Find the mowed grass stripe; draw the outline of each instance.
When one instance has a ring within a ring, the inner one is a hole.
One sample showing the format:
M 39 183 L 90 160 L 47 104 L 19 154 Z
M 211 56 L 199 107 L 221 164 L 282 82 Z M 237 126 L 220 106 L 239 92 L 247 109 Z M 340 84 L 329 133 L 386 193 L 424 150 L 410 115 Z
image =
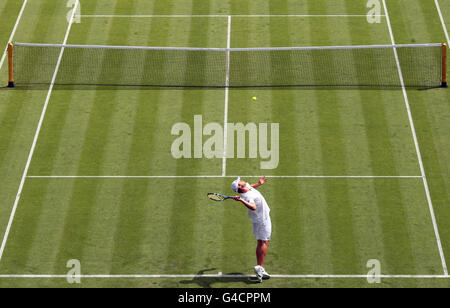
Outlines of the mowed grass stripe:
M 332 272 L 328 227 L 326 222 L 327 211 L 322 181 L 287 181 L 276 179 L 268 184 L 276 186 L 271 203 L 273 210 L 273 239 L 268 262 L 272 267 L 271 272 L 278 270 L 283 273 L 302 272 L 308 273 L 319 272 Z M 278 90 L 271 91 L 273 113 L 277 114 L 277 119 L 272 117 L 272 121 L 280 123 L 280 167 L 274 172 L 284 174 L 323 174 L 320 158 L 315 162 L 320 145 L 316 137 L 318 129 L 318 124 L 314 115 L 316 111 L 313 92 L 294 89 Z M 277 46 L 302 45 L 310 45 L 309 30 L 314 26 L 304 20 L 290 20 L 285 22 L 277 18 L 270 18 L 271 42 Z M 277 35 L 279 32 L 290 33 L 289 37 Z M 303 31 L 299 32 L 293 30 L 300 27 Z
M 99 264 L 91 269 L 91 271 L 114 272 L 115 261 L 119 258 L 122 262 L 129 263 L 130 257 L 126 251 L 117 252 L 113 247 L 117 246 L 117 241 L 124 238 L 137 245 L 135 236 L 139 236 L 139 233 L 120 233 L 118 223 L 123 216 L 120 213 L 124 203 L 130 203 L 130 198 L 125 198 L 131 196 L 138 199 L 140 195 L 134 195 L 132 189 L 127 191 L 126 180 L 118 180 L 120 181 L 102 182 L 101 188 L 97 202 L 96 210 L 93 215 L 93 219 L 90 236 L 95 241 L 102 244 L 98 247 L 90 247 L 85 253 L 86 258 L 99 255 L 98 251 L 102 252 L 104 256 Z M 126 174 L 126 166 L 125 161 L 130 160 L 132 143 L 131 131 L 133 130 L 134 122 L 139 94 L 139 92 L 132 90 L 124 90 L 116 89 L 117 95 L 114 100 L 115 108 L 115 113 L 112 118 L 108 140 L 105 151 L 106 155 L 104 162 L 103 169 L 100 173 L 117 174 Z M 130 39 L 133 39 L 133 33 L 138 29 L 133 29 L 134 24 L 131 24 L 128 30 L 127 41 L 118 41 L 123 45 L 130 45 Z M 134 255 L 130 259 L 137 260 L 138 256 Z M 139 208 L 130 208 L 136 212 L 139 212 Z M 134 225 L 134 222 L 127 221 L 128 225 Z M 141 191 L 136 189 L 138 193 Z
M 229 9 L 230 15 L 242 14 L 246 14 L 251 11 L 250 10 L 249 7 L 250 3 L 248 2 L 244 2 L 237 0 L 230 0 L 229 3 Z
M 146 202 L 142 202 L 146 197 L 146 183 L 132 182 L 125 179 L 102 182 L 102 186 L 94 215 L 90 234 L 93 241 L 102 244 L 101 254 L 97 252 L 98 248 L 94 246 L 85 252 L 86 259 L 104 255 L 99 265 L 95 266 L 92 271 L 111 273 L 122 273 L 127 272 L 127 268 L 120 268 L 120 265 L 130 265 L 130 260 L 134 260 L 136 268 L 143 269 L 139 264 L 141 253 L 140 239 L 144 239 L 146 235 L 139 231 L 146 217 L 142 211 L 147 206 Z M 122 91 L 119 87 L 114 90 L 117 94 L 115 101 L 115 110 L 109 130 L 108 142 L 105 150 L 106 156 L 101 174 L 127 174 L 129 169 L 129 162 L 136 159 L 135 154 L 141 151 L 149 155 L 148 151 L 136 150 L 136 138 L 133 134 L 136 130 L 138 113 L 141 105 L 148 104 L 145 99 L 145 91 L 124 88 Z M 141 44 L 145 45 L 151 36 L 152 27 L 142 27 L 142 24 L 130 23 L 127 34 L 120 43 L 124 45 L 136 45 L 136 39 Z M 146 143 L 150 137 L 139 135 Z M 151 130 L 147 130 L 147 135 L 151 136 Z M 139 75 L 140 66 L 135 73 Z M 150 116 L 151 112 L 142 115 Z M 123 249 L 124 244 L 128 247 Z
M 183 179 L 177 179 L 174 184 L 173 189 L 175 196 L 170 207 L 170 220 L 169 224 L 170 232 L 170 237 L 168 243 L 167 261 L 166 265 L 165 272 L 173 272 L 177 270 L 186 271 L 196 271 L 195 266 L 195 261 L 198 250 L 196 247 L 195 229 L 197 228 L 197 209 L 198 203 L 193 196 L 195 192 L 201 189 L 195 179 L 188 186 Z M 189 28 L 186 45 L 190 46 L 202 46 L 207 45 L 210 28 L 208 23 L 210 19 L 191 19 L 189 25 L 185 25 Z M 198 112 L 203 115 L 203 99 L 201 99 L 199 106 L 195 108 L 191 105 L 196 104 L 196 96 L 191 96 L 189 89 L 183 92 L 181 104 L 180 113 L 183 118 L 189 118 L 193 117 L 192 111 Z M 194 173 L 199 169 L 204 160 L 194 159 L 187 159 L 189 166 Z M 183 174 L 186 168 L 183 160 L 177 160 L 176 174 Z M 188 55 L 186 58 L 186 66 L 190 66 L 189 62 L 194 60 Z M 182 196 L 192 202 L 183 202 L 176 196 Z M 191 9 L 194 13 L 199 3 L 193 3 Z M 199 67 L 204 67 L 204 64 L 200 62 Z
M 58 251 L 58 255 L 57 260 L 64 260 L 74 258 L 79 259 L 82 263 L 83 250 L 89 238 L 89 232 L 95 209 L 103 183 L 99 181 L 76 181 L 72 193 L 72 198 L 65 216 L 65 225 L 64 230 Z M 78 168 L 78 174 L 100 174 L 107 155 L 106 150 L 116 103 L 117 91 L 96 91 L 93 104 L 94 104 L 86 131 L 85 138 Z M 109 30 L 108 37 L 112 33 L 117 34 L 117 32 L 127 33 L 130 25 L 130 21 L 125 21 L 119 22 L 113 21 Z M 83 228 L 78 227 L 81 221 L 83 222 Z M 116 3 L 116 9 L 120 9 L 120 5 Z M 56 266 L 53 271 L 58 272 L 58 266 Z
M 351 270 L 355 270 L 355 266 L 358 262 L 356 254 L 355 239 L 353 220 L 350 204 L 350 199 L 347 178 L 340 180 L 324 180 L 324 183 L 328 208 L 327 215 L 333 255 L 334 273 L 342 273 Z M 331 157 L 334 153 L 334 158 L 339 157 L 344 161 L 342 144 L 338 144 L 330 145 L 326 140 L 331 134 L 330 130 L 323 129 L 324 123 L 322 122 L 320 139 L 322 142 L 322 157 L 324 164 L 324 171 L 331 174 L 335 169 L 334 162 L 330 162 Z M 339 132 L 339 126 L 338 119 L 332 119 L 336 121 L 326 121 L 334 127 L 335 132 Z M 319 106 L 319 117 L 323 118 L 329 110 L 329 106 L 326 107 L 328 110 L 324 111 L 323 106 Z M 319 104 L 322 99 L 321 95 L 318 95 Z M 334 138 L 340 138 L 338 135 Z
M 15 142 L 14 133 L 18 128 L 20 124 L 20 119 L 23 118 L 23 111 L 26 107 L 26 101 L 32 97 L 32 93 L 23 91 L 16 94 L 14 98 L 18 101 L 13 101 L 13 93 L 4 93 L 7 95 L 2 95 L 4 100 L 5 104 L 1 104 L 2 109 L 0 112 L 0 136 L 2 136 L 0 147 L 0 170 L 5 167 L 8 167 L 8 162 L 7 157 L 11 148 Z M 6 174 L 2 172 L 1 174 Z
M 281 0 L 279 1 L 272 1 L 268 4 L 270 4 L 270 14 L 275 15 L 280 14 L 278 15 L 289 14 L 305 14 L 304 12 L 306 11 L 307 7 L 306 3 L 302 2 L 295 1 L 289 0 Z
M 181 202 L 179 195 L 188 200 L 193 200 L 193 194 L 198 189 L 195 182 L 188 185 L 181 179 L 176 179 L 171 186 L 164 189 L 162 184 L 161 189 L 172 195 L 167 205 L 168 226 L 169 236 L 167 240 L 166 256 L 162 272 L 166 273 L 178 271 L 184 271 L 193 268 L 193 263 L 197 252 L 193 248 L 193 234 L 195 226 L 195 212 L 196 210 L 194 202 Z M 189 46 L 198 42 L 193 31 L 195 20 L 190 19 L 183 25 L 190 31 L 187 31 L 188 36 L 177 38 L 178 43 Z M 186 96 L 186 92 L 184 91 L 179 94 L 179 99 L 171 102 L 176 102 L 178 106 L 176 108 L 177 118 L 184 119 L 184 112 L 186 112 L 186 105 L 189 101 L 185 101 Z M 178 174 L 180 168 L 177 161 L 172 163 L 174 170 L 172 174 Z M 186 59 L 186 66 L 188 66 L 188 56 Z M 176 40 L 172 36 L 170 40 Z M 189 9 L 192 10 L 192 3 Z
M 174 184 L 174 179 L 155 179 L 142 181 L 134 179 L 129 179 L 125 181 L 122 194 L 116 196 L 120 203 L 120 210 L 117 225 L 114 232 L 114 246 L 111 252 L 112 261 L 110 265 L 110 272 L 115 274 L 132 273 L 138 274 L 145 273 L 164 273 L 164 267 L 166 263 L 166 252 L 170 234 L 172 232 L 169 226 L 169 216 L 170 204 L 172 199 L 170 189 Z M 166 189 L 168 193 L 161 193 Z
M 83 92 L 56 90 L 53 95 L 53 103 L 50 107 L 49 118 L 45 123 L 48 130 L 48 140 L 54 140 L 55 145 L 46 149 L 45 145 L 53 144 L 43 139 L 42 155 L 40 159 L 36 158 L 37 165 L 47 166 L 46 160 L 50 162 L 49 168 L 45 169 L 45 173 L 76 173 L 81 153 L 83 139 L 92 105 L 93 92 L 89 91 Z M 81 198 L 79 208 L 81 209 L 85 206 L 93 207 L 93 204 L 83 204 L 83 200 L 91 202 L 88 198 L 84 199 L 85 193 L 78 183 L 78 188 L 73 180 L 63 182 L 57 181 L 52 181 L 44 203 L 46 205 L 44 217 L 40 223 L 40 234 L 46 235 L 54 245 L 47 258 L 53 261 L 50 271 L 57 271 L 64 268 L 66 260 L 59 260 L 58 256 L 61 243 L 66 225 L 64 221 L 73 219 L 74 217 L 66 218 L 68 209 L 73 199 Z M 77 24 L 72 30 L 73 36 L 80 43 L 87 43 L 93 34 L 93 29 L 97 28 L 98 22 L 82 24 L 85 31 L 78 35 Z M 41 258 L 45 257 L 40 254 L 40 245 L 38 241 L 34 246 L 36 256 Z M 61 107 L 66 108 L 66 115 L 59 118 L 60 113 L 54 111 Z M 77 251 L 71 253 L 74 258 L 81 258 Z M 47 217 L 54 217 L 58 224 L 48 220 Z M 54 126 L 60 122 L 64 123 L 63 127 Z M 57 153 L 53 159 L 54 153 Z
M 347 174 L 397 174 L 388 168 L 375 171 L 372 165 L 372 158 L 370 154 L 370 143 L 388 136 L 382 136 L 377 138 L 369 133 L 377 131 L 378 126 L 367 126 L 363 108 L 368 105 L 377 105 L 377 91 L 348 89 L 336 91 L 340 113 L 343 138 L 343 144 L 347 165 Z M 365 272 L 367 260 L 375 258 L 383 261 L 384 253 L 383 249 L 380 222 L 378 218 L 378 213 L 374 198 L 375 192 L 373 180 L 347 180 L 348 199 L 354 231 L 354 239 L 358 261 L 354 268 L 358 272 Z M 343 21 L 345 26 L 337 29 L 344 44 L 355 45 L 361 44 L 371 37 L 371 32 L 378 31 L 363 19 L 356 21 L 348 18 Z M 345 70 L 357 78 L 367 72 L 361 71 L 361 60 L 356 53 L 349 57 L 349 63 Z M 348 11 L 352 11 L 352 6 L 347 1 L 340 1 L 341 5 Z M 368 93 L 373 94 L 362 97 L 362 93 Z M 353 28 L 358 30 L 357 36 Z M 337 63 L 340 59 L 335 59 Z
M 113 234 L 117 234 L 118 220 L 123 216 L 119 215 L 119 211 L 124 201 L 124 196 L 135 196 L 131 192 L 126 190 L 125 180 L 120 180 L 116 181 L 100 181 L 100 185 L 97 194 L 98 194 L 92 216 L 93 217 L 87 242 L 95 244 L 90 245 L 88 244 L 82 258 L 92 266 L 87 270 L 93 272 L 110 272 L 114 263 L 114 258 L 126 258 L 126 263 L 130 260 L 122 253 L 115 254 L 116 251 L 112 248 L 116 245 L 118 237 L 124 237 L 128 239 L 138 234 L 123 233 L 118 236 L 110 236 Z M 131 133 L 134 117 L 136 111 L 139 93 L 138 91 L 126 89 L 123 91 L 116 89 L 111 91 L 113 91 L 117 94 L 112 101 L 114 105 L 109 107 L 114 108 L 114 113 L 110 122 L 108 137 L 104 151 L 105 157 L 102 161 L 103 165 L 100 174 L 106 173 L 111 174 L 126 174 L 126 166 L 125 162 L 129 159 L 132 140 Z M 134 24 L 130 24 L 122 30 L 126 32 L 127 41 L 117 41 L 123 45 L 131 45 L 130 40 L 134 39 L 133 32 L 138 29 L 133 29 Z M 99 256 L 102 256 L 101 260 L 95 261 Z M 113 40 L 116 41 L 116 36 L 114 36 Z M 136 255 L 131 258 L 135 259 Z M 97 91 L 104 91 L 100 89 Z
M 171 202 L 179 202 L 166 196 L 173 195 L 173 183 L 165 181 L 150 181 L 143 184 L 135 181 L 129 180 L 126 184 L 122 198 L 119 226 L 116 232 L 116 243 L 114 251 L 114 261 L 111 272 L 163 272 L 166 261 L 166 252 L 171 231 L 169 221 L 170 206 Z M 134 174 L 144 172 L 150 174 L 155 171 L 154 167 L 159 165 L 163 173 L 171 172 L 158 156 L 162 154 L 168 154 L 161 146 L 160 137 L 167 138 L 171 130 L 165 129 L 167 125 L 161 128 L 161 121 L 166 121 L 168 115 L 173 114 L 172 110 L 180 109 L 180 99 L 182 91 L 160 90 L 155 91 L 141 91 L 140 106 L 141 112 L 136 113 L 141 120 L 135 123 L 135 128 L 140 130 L 138 136 L 134 139 L 128 165 L 130 172 Z M 168 19 L 163 22 L 168 26 L 162 27 L 159 21 L 152 22 L 150 35 L 151 45 L 170 45 L 169 39 L 173 34 L 177 25 L 170 26 L 172 20 Z M 142 143 L 145 139 L 152 147 L 147 150 L 142 151 Z M 143 162 L 138 159 L 143 155 Z M 129 263 L 133 259 L 138 261 Z M 170 147 L 165 150 L 170 152 Z
M 334 180 L 324 180 L 324 185 L 326 197 L 326 203 L 328 208 L 327 215 L 327 220 L 333 254 L 332 255 L 333 273 L 357 272 L 356 264 L 358 264 L 352 212 L 350 207 L 349 192 L 348 184 L 346 178 L 338 181 Z M 346 174 L 348 164 L 345 156 L 344 139 L 342 128 L 342 121 L 345 121 L 340 113 L 340 103 L 338 99 L 336 91 L 325 92 L 319 90 L 315 91 L 317 106 L 317 112 L 319 127 L 319 137 L 321 144 L 321 154 L 324 173 L 328 175 L 342 174 Z M 319 38 L 315 37 L 311 34 L 311 43 L 314 45 L 329 44 L 329 39 L 327 34 L 325 34 Z M 317 63 L 314 58 L 313 60 L 318 72 L 321 65 L 338 65 L 333 62 L 333 58 L 330 58 L 330 63 Z M 330 31 L 327 19 L 323 24 L 326 33 Z M 326 5 L 323 2 L 325 10 Z
M 369 138 L 364 121 L 362 104 L 374 104 L 376 101 L 376 97 L 367 96 L 362 99 L 361 94 L 369 90 L 364 91 L 353 89 L 347 89 L 344 91 L 336 91 L 340 112 L 343 119 L 342 123 L 342 134 L 346 136 L 343 140 L 345 155 L 347 158 L 347 174 L 375 174 L 371 164 L 371 159 L 369 153 Z M 378 26 L 374 27 L 364 19 L 357 20 L 348 18 L 342 19 L 343 27 L 334 27 L 329 25 L 334 29 L 326 32 L 331 36 L 336 36 L 341 39 L 343 45 L 360 45 L 366 43 L 367 38 L 371 39 L 371 33 L 378 32 Z M 348 63 L 345 64 L 345 72 L 352 75 L 357 79 L 368 73 L 362 70 L 366 67 L 360 64 L 366 61 L 356 52 L 348 56 Z M 338 1 L 348 12 L 352 12 L 353 6 L 348 1 Z M 381 170 L 379 174 L 393 174 L 390 169 Z M 333 62 L 338 63 L 343 59 L 335 58 Z M 371 94 L 375 96 L 379 91 L 370 91 Z M 368 44 L 375 44 L 372 39 Z
M 229 192 L 229 189 L 221 184 L 221 178 L 213 181 L 202 181 L 194 180 L 196 187 L 196 194 L 191 201 L 194 211 L 195 219 L 193 229 L 193 239 L 192 248 L 196 253 L 192 271 L 196 272 L 200 270 L 214 267 L 218 268 L 222 259 L 222 247 L 220 240 L 223 236 L 221 227 L 223 214 L 223 210 L 206 197 L 206 193 L 213 191 Z M 224 111 L 225 89 L 207 89 L 197 91 L 185 90 L 183 105 L 185 106 L 183 113 L 185 117 L 192 117 L 193 113 L 197 114 L 197 108 L 193 108 L 193 103 L 200 100 L 199 110 L 203 117 L 204 124 L 215 122 L 224 127 Z M 209 18 L 204 21 L 193 19 L 191 25 L 190 45 L 215 46 L 226 47 L 228 35 L 228 18 L 215 19 Z M 177 174 L 220 174 L 222 166 L 221 154 L 219 158 L 204 158 L 193 163 L 192 169 L 179 162 Z M 215 2 L 201 4 L 194 2 L 192 12 L 204 11 L 211 14 L 215 9 Z M 209 136 L 203 136 L 204 143 Z
M 333 273 L 332 250 L 329 226 L 327 222 L 328 210 L 326 201 L 325 184 L 322 180 L 314 181 L 308 181 L 301 181 L 302 185 L 294 185 L 299 188 L 296 196 L 299 200 L 301 213 L 301 230 L 302 238 L 300 238 L 301 252 L 301 260 L 299 266 L 301 266 L 301 272 L 310 273 Z M 294 98 L 295 102 L 294 106 L 293 113 L 297 119 L 296 123 L 297 127 L 297 145 L 300 161 L 298 174 L 317 174 L 321 175 L 325 174 L 320 153 L 321 149 L 319 126 L 318 107 L 315 97 L 316 94 L 314 90 L 299 90 L 294 92 L 295 94 Z M 303 45 L 311 45 L 313 35 L 322 35 L 311 21 L 305 23 Z M 313 68 L 313 59 L 310 59 L 311 67 L 311 71 Z
M 274 180 L 268 182 L 268 189 L 262 189 L 272 209 L 271 215 L 273 223 L 273 243 L 267 263 L 272 266 L 269 272 L 286 273 L 303 272 L 305 268 L 301 255 L 305 253 L 303 243 L 304 237 L 302 220 L 303 208 L 305 202 L 303 186 L 287 181 Z M 300 155 L 296 136 L 301 136 L 302 132 L 298 128 L 298 119 L 296 113 L 292 112 L 300 102 L 295 99 L 296 90 L 287 89 L 270 91 L 271 110 L 270 114 L 272 118 L 267 122 L 279 122 L 283 131 L 280 138 L 281 149 L 280 161 L 289 161 L 292 169 L 299 170 Z M 288 36 L 280 36 L 276 26 L 278 19 L 270 18 L 270 46 L 293 46 Z M 275 14 L 279 11 L 284 12 L 290 12 L 287 1 L 277 4 L 271 2 L 269 3 L 270 14 Z M 296 21 L 291 21 L 286 23 L 284 32 L 289 34 L 296 25 Z
M 168 116 L 160 112 L 164 105 L 168 104 L 169 99 L 164 99 L 162 95 L 165 91 L 161 89 L 153 90 L 149 90 L 141 89 L 137 98 L 137 104 L 133 122 L 133 129 L 131 133 L 132 138 L 132 142 L 127 164 L 127 175 L 152 175 L 152 166 L 157 164 L 156 155 L 155 155 L 158 150 L 158 144 L 156 140 L 157 136 L 161 133 L 161 129 L 157 125 L 159 119 Z M 151 22 L 150 29 L 146 39 L 150 46 L 154 42 L 154 38 L 158 32 L 161 37 L 156 43 L 163 45 L 167 45 L 168 37 L 168 27 L 162 27 L 159 23 Z M 165 69 L 162 64 L 160 69 Z M 167 130 L 167 135 L 171 132 Z M 178 104 L 178 102 L 169 104 Z
M 270 123 L 271 121 L 270 107 L 272 103 L 271 98 L 272 89 L 263 90 L 254 88 L 247 89 L 230 89 L 230 96 L 228 117 L 230 123 L 255 124 L 257 128 L 259 123 Z M 270 40 L 269 19 L 265 18 L 261 19 L 253 19 L 237 17 L 232 17 L 231 47 L 266 46 L 270 46 Z M 227 174 L 256 174 L 270 171 L 260 169 L 260 159 L 249 158 L 249 139 L 246 140 L 245 158 L 237 158 L 238 152 L 238 141 L 235 134 L 234 144 L 227 144 L 234 148 L 234 159 L 227 159 Z M 246 63 L 240 68 L 250 74 L 256 65 L 259 65 L 253 55 L 249 53 L 246 56 Z M 266 14 L 270 13 L 268 4 L 257 6 L 255 2 L 250 2 L 241 8 L 249 11 L 260 10 Z M 253 96 L 257 97 L 257 101 L 251 101 Z M 237 10 L 239 4 L 235 3 Z M 268 129 L 270 133 L 270 124 L 269 124 Z M 270 63 L 265 63 L 265 65 L 270 65 Z M 234 9 L 232 4 L 232 13 Z
M 153 90 L 158 92 L 160 102 L 156 111 L 157 113 L 156 119 L 153 125 L 154 129 L 158 132 L 152 144 L 152 156 L 153 156 L 149 170 L 149 174 L 154 175 L 176 175 L 176 168 L 177 160 L 172 158 L 171 149 L 171 145 L 176 136 L 171 136 L 171 129 L 174 124 L 180 122 L 187 122 L 193 129 L 193 114 L 187 118 L 183 118 L 182 110 L 184 93 L 186 89 L 172 89 L 160 88 Z M 186 35 L 188 31 L 191 20 L 187 19 L 180 20 L 172 18 L 156 19 L 151 23 L 155 22 L 155 27 L 167 28 L 167 31 L 156 33 L 152 38 L 152 45 L 182 46 L 186 46 L 188 38 Z M 194 102 L 190 107 L 198 106 L 198 102 Z M 160 69 L 165 69 L 163 65 Z M 170 121 L 166 120 L 170 117 Z
M 354 149 L 354 153 L 365 157 L 364 161 L 369 174 L 379 175 L 380 174 L 398 174 L 392 150 L 391 135 L 386 119 L 388 116 L 384 108 L 384 103 L 391 103 L 383 100 L 381 96 L 381 90 L 364 90 L 360 91 L 352 91 L 355 109 L 357 109 L 359 114 L 356 118 L 362 121 L 359 128 L 366 140 L 362 141 L 365 146 Z M 352 197 L 353 211 L 356 218 L 354 223 L 359 231 L 357 232 L 358 244 L 360 248 L 359 254 L 365 256 L 361 258 L 361 262 L 367 262 L 367 260 L 374 258 L 379 260 L 384 264 L 392 260 L 386 259 L 386 253 L 384 248 L 386 240 L 395 239 L 383 233 L 379 207 L 383 204 L 376 192 L 383 192 L 384 185 L 391 185 L 391 181 L 377 180 L 360 183 L 352 183 L 352 187 L 356 187 L 360 189 L 352 189 Z M 349 26 L 346 33 L 349 41 L 354 45 L 360 44 L 362 37 L 368 37 L 372 39 L 373 28 L 370 24 L 366 24 L 365 27 L 357 28 Z M 364 72 L 357 71 L 355 74 L 364 74 Z M 365 155 L 360 155 L 362 150 Z M 360 264 L 361 268 L 366 264 Z M 347 114 L 352 114 L 351 110 Z M 365 190 L 365 194 L 360 193 Z M 365 200 L 368 196 L 370 200 Z M 356 58 L 357 62 L 361 60 Z M 368 229 L 367 226 L 373 226 Z
M 138 103 L 139 91 L 126 91 L 114 90 L 115 95 L 112 99 L 112 104 L 108 107 L 112 109 L 112 115 L 108 128 L 108 134 L 105 143 L 105 147 L 101 150 L 104 152 L 104 156 L 101 162 L 102 165 L 97 174 L 126 174 L 126 163 L 131 155 L 130 150 L 132 139 L 131 133 L 133 129 L 135 114 Z
M 0 10 L 1 14 L 4 14 L 4 11 L 9 10 L 11 10 L 15 7 L 12 6 L 13 3 L 15 3 L 17 7 L 18 6 L 20 5 L 15 2 L 17 1 L 9 0 L 11 1 L 5 0 L 0 2 Z M 8 5 L 10 5 L 10 8 L 8 9 Z M 3 18 L 2 20 L 4 20 Z
M 163 230 L 157 229 L 155 217 L 161 218 L 159 213 L 165 213 L 164 205 L 158 205 L 152 194 L 152 185 L 160 191 L 160 186 L 158 182 L 127 180 L 124 184 L 124 192 L 120 198 L 120 210 L 118 224 L 114 233 L 114 248 L 112 254 L 111 273 L 122 273 L 132 271 L 143 272 L 145 268 L 145 261 L 154 264 L 154 260 L 160 260 L 158 243 L 166 241 Z M 133 121 L 132 142 L 127 164 L 127 174 L 149 174 L 149 170 L 153 160 L 153 151 L 149 148 L 143 148 L 143 142 L 153 147 L 157 128 L 152 125 L 156 120 L 160 105 L 164 103 L 160 98 L 160 91 L 149 91 L 143 90 L 139 92 L 137 110 Z M 156 32 L 164 32 L 166 39 L 158 42 L 167 45 L 167 28 L 159 28 L 158 24 L 151 22 L 146 39 L 147 44 L 151 41 Z M 130 260 L 135 260 L 137 267 L 130 266 Z

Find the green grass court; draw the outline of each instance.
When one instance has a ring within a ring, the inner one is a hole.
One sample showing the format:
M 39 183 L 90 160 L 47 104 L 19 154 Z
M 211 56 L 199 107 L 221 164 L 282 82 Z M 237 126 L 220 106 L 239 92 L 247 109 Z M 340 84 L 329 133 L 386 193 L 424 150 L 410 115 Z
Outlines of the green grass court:
M 402 287 L 450 287 L 447 269 L 450 259 L 450 94 L 449 89 L 355 88 L 310 87 L 225 89 L 106 86 L 49 86 L 8 88 L 8 64 L 6 59 L 0 69 L 0 239 L 3 246 L 0 259 L 0 287 Z M 380 23 L 367 22 L 367 0 L 270 0 L 212 0 L 144 1 L 112 0 L 80 1 L 80 9 L 69 29 L 70 1 L 42 0 L 0 0 L 0 47 L 5 48 L 13 33 L 12 42 L 62 44 L 67 33 L 67 44 L 135 46 L 202 47 L 232 48 L 392 44 L 390 27 L 396 44 L 427 43 L 447 43 L 446 31 L 450 31 L 450 2 L 439 0 L 442 22 L 434 0 L 386 0 L 388 17 L 381 0 Z M 174 159 L 170 148 L 176 137 L 170 133 L 174 123 L 184 122 L 193 127 L 194 115 L 202 115 L 204 123 L 272 123 L 279 123 L 279 163 L 276 169 L 260 170 L 260 159 L 238 158 L 220 158 Z M 206 198 L 208 192 L 231 194 L 231 182 L 239 175 L 253 184 L 261 174 L 269 179 L 260 189 L 271 207 L 273 233 L 265 268 L 273 277 L 259 285 L 244 275 L 253 275 L 256 243 L 245 207 L 233 201 L 216 204 Z M 81 265 L 81 285 L 66 282 L 67 261 L 78 259 Z M 369 284 L 366 278 L 369 259 L 378 259 L 381 265 L 381 284 Z M 211 276 L 207 278 L 195 277 L 200 272 Z

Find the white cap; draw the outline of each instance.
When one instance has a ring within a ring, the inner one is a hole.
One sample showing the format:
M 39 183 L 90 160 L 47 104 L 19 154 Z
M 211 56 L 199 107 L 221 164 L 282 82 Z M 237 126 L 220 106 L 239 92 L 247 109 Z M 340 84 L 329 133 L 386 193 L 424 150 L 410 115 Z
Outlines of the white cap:
M 240 177 L 239 177 L 234 181 L 233 181 L 231 186 L 233 191 L 236 192 L 238 192 L 238 186 L 240 179 Z

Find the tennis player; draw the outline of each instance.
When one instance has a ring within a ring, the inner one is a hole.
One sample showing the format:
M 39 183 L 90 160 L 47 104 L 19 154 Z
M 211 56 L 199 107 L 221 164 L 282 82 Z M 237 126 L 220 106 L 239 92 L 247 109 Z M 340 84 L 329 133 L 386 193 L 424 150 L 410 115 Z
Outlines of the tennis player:
M 237 195 L 232 198 L 246 206 L 248 214 L 253 224 L 253 233 L 257 241 L 256 255 L 257 261 L 257 266 L 253 267 L 259 282 L 262 282 L 262 279 L 269 279 L 270 275 L 264 270 L 264 263 L 267 253 L 271 235 L 271 221 L 269 213 L 270 209 L 266 201 L 260 192 L 254 189 L 262 185 L 267 181 L 264 176 L 259 179 L 258 183 L 250 185 L 239 178 L 232 182 L 232 190 L 241 194 L 241 196 Z

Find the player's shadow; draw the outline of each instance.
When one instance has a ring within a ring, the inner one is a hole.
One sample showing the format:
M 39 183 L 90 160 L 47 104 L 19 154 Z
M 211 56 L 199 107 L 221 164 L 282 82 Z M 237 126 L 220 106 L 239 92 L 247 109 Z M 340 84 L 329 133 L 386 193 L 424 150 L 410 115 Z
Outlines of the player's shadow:
M 214 275 L 213 277 L 209 276 L 205 276 L 206 272 L 216 270 L 216 268 L 211 268 L 209 269 L 205 269 L 201 270 L 190 280 L 184 280 L 180 281 L 180 284 L 188 285 L 189 284 L 195 284 L 199 287 L 206 288 L 211 288 L 213 283 L 239 283 L 237 282 L 244 283 L 250 285 L 259 283 L 256 277 L 245 275 L 241 273 L 228 273 L 221 275 Z

